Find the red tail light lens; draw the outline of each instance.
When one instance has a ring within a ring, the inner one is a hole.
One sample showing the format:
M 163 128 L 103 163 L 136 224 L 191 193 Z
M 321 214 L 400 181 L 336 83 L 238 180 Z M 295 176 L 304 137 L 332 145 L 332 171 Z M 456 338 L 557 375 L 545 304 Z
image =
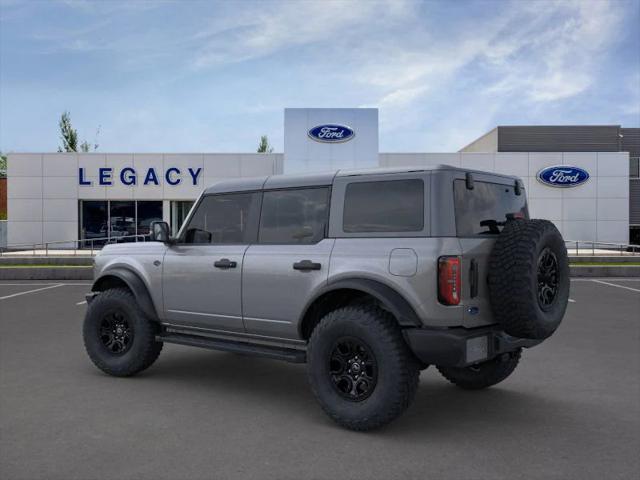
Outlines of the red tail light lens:
M 445 305 L 458 305 L 460 302 L 461 286 L 461 276 L 460 271 L 461 265 L 460 258 L 455 256 L 444 256 L 439 258 L 438 263 L 438 298 L 440 302 Z

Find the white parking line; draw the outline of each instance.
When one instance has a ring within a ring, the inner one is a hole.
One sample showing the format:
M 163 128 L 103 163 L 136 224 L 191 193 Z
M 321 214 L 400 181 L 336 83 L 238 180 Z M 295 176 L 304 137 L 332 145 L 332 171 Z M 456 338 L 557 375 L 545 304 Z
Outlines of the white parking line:
M 87 301 L 86 300 L 76 303 L 77 306 L 82 305 L 87 303 Z
M 600 280 L 592 280 L 592 282 L 606 285 L 619 288 L 628 290 L 640 293 L 640 289 L 632 288 L 627 286 L 619 285 L 612 283 L 607 282 Z
M 570 303 L 575 303 L 577 302 L 573 299 L 569 298 L 568 301 Z
M 58 283 L 54 282 L 44 283 L 33 283 L 29 282 L 25 283 L 1 283 L 0 281 L 0 286 L 47 286 L 52 285 L 75 286 L 88 286 L 93 285 L 90 283 Z
M 55 285 L 50 285 L 46 287 L 35 289 L 30 290 L 13 294 L 5 296 L 0 297 L 0 300 L 3 300 L 19 296 L 37 292 L 54 288 L 63 286 L 63 284 L 53 284 Z

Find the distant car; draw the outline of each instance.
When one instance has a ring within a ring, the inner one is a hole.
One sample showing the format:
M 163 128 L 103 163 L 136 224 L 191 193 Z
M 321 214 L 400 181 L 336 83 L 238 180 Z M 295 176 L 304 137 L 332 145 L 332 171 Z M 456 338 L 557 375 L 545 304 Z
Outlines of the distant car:
M 529 220 L 524 186 L 514 177 L 441 166 L 432 168 L 335 172 L 308 176 L 277 176 L 219 182 L 202 193 L 175 239 L 169 236 L 169 227 L 164 221 L 152 224 L 152 242 L 109 245 L 96 257 L 94 282 L 83 329 L 85 347 L 94 364 L 112 376 L 132 376 L 153 364 L 166 342 L 307 363 L 310 385 L 323 410 L 340 425 L 359 431 L 380 427 L 400 415 L 414 398 L 421 369 L 433 364 L 446 379 L 463 388 L 480 389 L 502 382 L 516 369 L 522 349 L 537 345 L 557 330 L 565 312 L 569 291 L 569 270 L 564 240 L 554 225 L 546 220 Z

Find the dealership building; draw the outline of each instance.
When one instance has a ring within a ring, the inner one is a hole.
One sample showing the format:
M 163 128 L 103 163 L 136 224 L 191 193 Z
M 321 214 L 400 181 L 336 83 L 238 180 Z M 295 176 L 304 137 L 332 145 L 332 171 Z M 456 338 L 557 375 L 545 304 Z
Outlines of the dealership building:
M 222 179 L 358 168 L 412 166 L 418 167 L 443 164 L 520 176 L 527 190 L 531 217 L 552 219 L 566 239 L 618 243 L 640 242 L 640 129 L 616 126 L 498 127 L 457 152 L 445 153 L 379 153 L 378 109 L 336 109 L 294 108 L 284 110 L 284 152 L 267 154 L 249 153 L 226 154 L 218 153 L 9 153 L 7 172 L 8 245 L 61 242 L 54 247 L 72 247 L 77 239 L 98 242 L 102 239 L 147 234 L 151 221 L 165 219 L 177 230 L 195 200 L 204 188 Z

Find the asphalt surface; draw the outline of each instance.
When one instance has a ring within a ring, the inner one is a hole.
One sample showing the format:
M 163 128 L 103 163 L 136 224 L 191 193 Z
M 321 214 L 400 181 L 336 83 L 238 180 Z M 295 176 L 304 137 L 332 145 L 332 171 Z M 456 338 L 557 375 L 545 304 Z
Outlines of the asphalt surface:
M 166 344 L 158 362 L 137 378 L 119 379 L 102 374 L 89 361 L 82 347 L 81 324 L 86 306 L 81 304 L 87 285 L 50 286 L 56 282 L 0 284 L 0 479 L 307 479 L 387 479 L 400 478 L 503 479 L 522 478 L 559 479 L 625 479 L 640 478 L 640 281 L 601 279 L 613 286 L 588 280 L 573 280 L 569 311 L 559 331 L 544 344 L 525 352 L 516 372 L 499 386 L 480 392 L 466 392 L 448 384 L 432 367 L 423 372 L 415 403 L 401 418 L 382 430 L 367 434 L 346 431 L 333 424 L 316 404 L 307 385 L 304 366 Z

